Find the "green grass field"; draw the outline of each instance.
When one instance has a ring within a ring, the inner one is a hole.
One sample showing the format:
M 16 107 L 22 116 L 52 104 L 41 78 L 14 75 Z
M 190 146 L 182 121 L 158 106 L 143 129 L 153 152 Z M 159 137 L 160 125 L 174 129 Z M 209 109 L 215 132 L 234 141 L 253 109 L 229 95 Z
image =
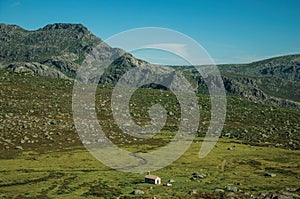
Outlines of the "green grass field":
M 247 192 L 251 193 L 262 192 L 271 192 L 283 190 L 287 188 L 298 188 L 300 185 L 299 181 L 300 173 L 299 165 L 300 159 L 300 152 L 276 148 L 260 147 L 241 144 L 238 141 L 230 139 L 221 139 L 208 156 L 202 159 L 198 159 L 198 152 L 201 145 L 201 139 L 197 139 L 183 156 L 172 164 L 167 167 L 153 173 L 159 175 L 164 183 L 171 179 L 175 180 L 172 187 L 168 187 L 148 184 L 144 183 L 144 174 L 137 174 L 125 173 L 111 169 L 99 162 L 93 157 L 83 148 L 75 148 L 69 151 L 50 151 L 45 153 L 39 154 L 33 151 L 27 151 L 12 159 L 2 159 L 0 166 L 1 178 L 0 189 L 0 193 L 8 198 L 19 196 L 19 198 L 33 197 L 40 198 L 91 198 L 102 197 L 107 198 L 126 197 L 135 197 L 130 193 L 135 189 L 139 189 L 145 192 L 144 198 L 149 198 L 153 196 L 164 198 L 182 198 L 189 197 L 188 192 L 195 189 L 201 191 L 212 192 L 218 188 L 223 189 L 227 184 L 232 184 L 238 188 L 240 192 Z M 191 180 L 193 172 L 208 174 L 206 178 L 195 181 Z M 269 172 L 277 175 L 274 177 L 268 177 L 263 175 Z M 226 160 L 225 166 L 221 166 L 224 160 Z M 230 146 L 234 150 L 227 150 Z

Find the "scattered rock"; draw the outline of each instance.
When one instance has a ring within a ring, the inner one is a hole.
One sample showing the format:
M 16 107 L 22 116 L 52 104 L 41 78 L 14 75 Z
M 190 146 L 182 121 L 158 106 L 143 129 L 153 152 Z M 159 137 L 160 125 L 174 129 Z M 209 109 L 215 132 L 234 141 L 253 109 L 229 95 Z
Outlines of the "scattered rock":
M 215 189 L 214 192 L 217 193 L 223 193 L 226 192 L 222 189 Z
M 286 187 L 286 191 L 289 191 L 296 192 L 297 190 L 300 191 L 300 188 L 296 189 L 298 188 L 294 188 Z
M 195 195 L 199 192 L 196 190 L 192 190 L 187 193 L 190 195 Z
M 191 175 L 193 175 L 193 178 L 203 179 L 203 178 L 207 177 L 207 174 L 200 173 L 196 172 L 195 172 Z
M 25 124 L 24 124 L 20 127 L 22 128 L 26 128 L 29 127 Z
M 49 120 L 48 123 L 48 124 L 55 125 L 56 124 L 56 120 L 52 119 L 53 120 Z
M 299 195 L 295 193 L 287 192 L 283 192 L 282 195 L 287 197 L 290 198 L 296 199 L 300 199 L 300 195 Z
M 144 193 L 144 191 L 140 190 L 136 189 L 138 190 L 135 190 L 131 193 L 134 195 L 143 195 Z
M 225 185 L 225 190 L 228 191 L 237 192 L 238 191 L 237 187 L 236 187 L 231 184 L 230 184 L 226 186 Z
M 163 184 L 163 186 L 171 187 L 173 185 L 169 183 L 165 183 L 167 184 Z
M 22 150 L 24 150 L 22 146 L 16 146 L 15 149 Z
M 13 142 L 9 139 L 5 139 L 4 142 L 11 144 Z
M 264 176 L 269 177 L 275 177 L 276 175 L 277 174 L 269 173 L 265 173 Z
M 227 199 L 232 199 L 241 198 L 239 196 L 234 193 L 228 193 L 226 196 Z
M 5 115 L 8 117 L 13 117 L 15 115 L 13 113 L 9 113 Z
M 232 136 L 231 135 L 231 133 L 227 133 L 223 136 L 228 137 Z

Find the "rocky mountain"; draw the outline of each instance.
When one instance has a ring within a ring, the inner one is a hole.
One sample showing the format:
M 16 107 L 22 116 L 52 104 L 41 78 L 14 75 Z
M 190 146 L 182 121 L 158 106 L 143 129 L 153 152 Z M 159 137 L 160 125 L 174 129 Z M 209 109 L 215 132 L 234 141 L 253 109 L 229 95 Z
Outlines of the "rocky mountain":
M 267 77 L 276 77 L 288 80 L 300 82 L 300 55 L 288 55 L 286 56 L 282 56 L 268 59 L 247 64 L 233 65 L 220 65 L 219 67 L 221 71 L 227 72 L 246 75 L 250 76 Z
M 84 59 L 85 54 L 91 50 L 95 45 L 101 42 L 101 40 L 95 36 L 85 27 L 79 24 L 55 24 L 49 25 L 35 31 L 27 31 L 16 25 L 10 25 L 0 24 L 0 38 L 1 42 L 0 47 L 0 62 L 2 67 L 6 67 L 12 69 L 17 72 L 27 72 L 31 71 L 38 74 L 57 77 L 74 77 L 76 71 Z
M 45 76 L 68 79 L 74 78 L 79 67 L 82 63 L 85 57 L 101 40 L 91 33 L 87 28 L 80 24 L 68 24 L 58 23 L 48 25 L 40 29 L 33 31 L 27 31 L 16 25 L 12 25 L 0 24 L 0 68 L 5 68 L 13 71 L 17 73 L 32 73 Z M 222 74 L 225 88 L 228 94 L 237 96 L 251 100 L 269 103 L 295 109 L 300 109 L 300 55 L 290 55 L 263 60 L 247 64 L 231 64 L 218 66 Z M 140 67 L 144 69 L 156 70 L 157 66 L 135 58 L 130 53 L 125 53 L 113 62 L 105 71 L 99 83 L 111 84 L 115 84 L 122 75 L 131 68 Z M 193 66 L 169 66 L 184 75 L 187 79 L 191 81 L 199 93 L 207 93 L 207 89 L 203 79 Z M 106 48 L 120 54 L 124 53 L 121 49 L 113 49 L 107 45 Z M 159 87 L 159 85 L 150 85 L 153 87 Z M 140 77 L 135 78 L 140 79 Z
M 247 64 L 234 64 L 218 65 L 218 67 L 221 72 L 227 94 L 238 96 L 254 101 L 267 102 L 265 103 L 275 104 L 283 107 L 299 109 L 300 95 L 300 55 L 290 55 L 286 56 L 276 57 Z M 173 68 L 186 74 L 187 77 L 197 82 L 197 88 L 199 93 L 206 93 L 208 92 L 202 77 L 193 66 L 172 66 Z

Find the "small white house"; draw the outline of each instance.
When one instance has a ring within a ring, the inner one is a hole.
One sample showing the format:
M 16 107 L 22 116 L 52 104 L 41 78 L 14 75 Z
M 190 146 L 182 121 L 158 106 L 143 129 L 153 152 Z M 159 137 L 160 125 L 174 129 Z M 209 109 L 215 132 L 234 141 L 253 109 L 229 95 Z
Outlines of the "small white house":
M 149 174 L 151 173 L 149 171 L 148 173 L 145 177 L 145 181 L 146 183 L 155 184 L 161 184 L 161 178 L 157 176 Z

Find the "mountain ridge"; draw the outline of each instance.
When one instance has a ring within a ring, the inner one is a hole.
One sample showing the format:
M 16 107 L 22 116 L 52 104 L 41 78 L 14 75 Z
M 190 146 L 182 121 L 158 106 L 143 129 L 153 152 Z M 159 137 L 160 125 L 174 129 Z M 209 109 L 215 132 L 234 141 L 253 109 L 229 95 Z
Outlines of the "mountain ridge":
M 2 41 L 0 45 L 0 67 L 12 70 L 18 73 L 31 73 L 58 78 L 71 79 L 75 78 L 76 73 L 87 54 L 97 45 L 103 41 L 94 35 L 84 26 L 80 24 L 54 23 L 56 24 L 49 24 L 36 30 L 28 31 L 17 25 L 12 25 L 0 24 L 0 40 Z M 222 75 L 227 94 L 237 96 L 248 99 L 252 101 L 259 101 L 278 105 L 284 107 L 296 109 L 300 108 L 300 88 L 300 54 L 291 55 L 276 57 L 245 64 L 228 64 L 217 65 Z M 105 84 L 116 84 L 119 78 L 128 70 L 135 67 L 142 67 L 146 65 L 154 70 L 156 66 L 145 61 L 134 58 L 131 54 L 125 53 L 112 63 L 110 67 L 106 70 L 99 82 Z M 207 88 L 201 76 L 194 67 L 167 66 L 171 69 L 175 69 L 178 72 L 184 74 L 186 78 L 192 82 L 199 93 L 206 92 Z M 120 48 L 120 56 L 122 51 Z M 108 46 L 112 50 L 113 48 Z

